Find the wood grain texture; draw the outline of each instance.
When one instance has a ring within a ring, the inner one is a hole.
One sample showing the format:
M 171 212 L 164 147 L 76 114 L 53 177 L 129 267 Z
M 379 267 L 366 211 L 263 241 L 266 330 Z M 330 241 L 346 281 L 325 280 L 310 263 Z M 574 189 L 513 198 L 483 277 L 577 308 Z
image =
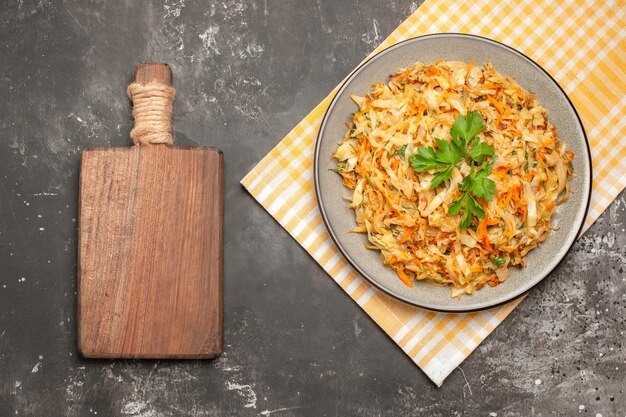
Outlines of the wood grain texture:
M 79 222 L 78 341 L 80 352 L 86 357 L 173 358 L 208 358 L 218 356 L 223 351 L 223 157 L 221 151 L 211 148 L 184 148 L 162 145 L 138 145 L 130 148 L 90 150 L 83 152 L 80 183 Z
M 154 81 L 170 86 L 172 85 L 173 75 L 170 67 L 168 64 L 158 63 L 143 63 L 137 65 L 134 72 L 134 81 L 143 84 L 147 84 Z

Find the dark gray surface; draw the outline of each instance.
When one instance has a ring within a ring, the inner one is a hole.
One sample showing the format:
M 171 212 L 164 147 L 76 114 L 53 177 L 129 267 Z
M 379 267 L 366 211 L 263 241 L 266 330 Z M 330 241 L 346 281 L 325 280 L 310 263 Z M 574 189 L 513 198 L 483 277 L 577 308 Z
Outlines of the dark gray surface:
M 0 362 L 0 415 L 59 416 L 270 416 L 481 416 L 626 415 L 626 354 L 625 199 L 624 192 L 572 251 L 555 273 L 548 277 L 438 390 L 395 345 L 242 188 L 238 181 L 359 61 L 417 6 L 404 1 L 317 1 L 198 2 L 181 0 L 165 2 L 86 2 L 10 1 L 0 4 Z M 178 95 L 175 108 L 175 130 L 178 144 L 220 146 L 226 157 L 225 354 L 217 361 L 164 362 L 83 360 L 77 356 L 75 323 L 76 199 L 79 152 L 92 146 L 127 146 L 131 120 L 125 90 L 136 62 L 145 60 L 168 61 L 173 67 Z

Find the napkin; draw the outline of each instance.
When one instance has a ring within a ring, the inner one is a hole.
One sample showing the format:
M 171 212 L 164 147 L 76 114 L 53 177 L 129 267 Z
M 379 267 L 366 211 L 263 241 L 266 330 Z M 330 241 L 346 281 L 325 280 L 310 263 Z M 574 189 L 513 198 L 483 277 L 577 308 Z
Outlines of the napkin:
M 616 2 L 508 0 L 496 2 L 485 0 L 462 2 L 451 0 L 427 0 L 392 33 L 370 56 L 389 46 L 406 39 L 430 33 L 459 32 L 484 36 L 513 47 L 533 59 L 553 76 L 570 97 L 581 117 L 590 142 L 593 164 L 593 187 L 590 209 L 584 225 L 586 230 L 626 186 L 626 75 L 626 23 L 624 19 L 625 8 Z M 251 194 L 307 251 L 335 281 L 398 345 L 426 374 L 438 386 L 507 316 L 520 303 L 519 299 L 489 310 L 460 314 L 437 313 L 410 306 L 389 297 L 364 280 L 342 257 L 326 231 L 316 201 L 313 179 L 313 157 L 318 130 L 325 111 L 338 88 L 336 88 L 295 127 L 241 182 Z

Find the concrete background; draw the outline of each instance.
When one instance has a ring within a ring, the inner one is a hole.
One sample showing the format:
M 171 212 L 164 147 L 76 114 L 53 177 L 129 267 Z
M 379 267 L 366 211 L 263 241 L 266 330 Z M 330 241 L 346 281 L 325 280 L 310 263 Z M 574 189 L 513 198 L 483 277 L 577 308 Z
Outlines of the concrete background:
M 239 185 L 240 179 L 378 43 L 420 4 L 403 1 L 280 1 L 272 0 L 203 2 L 190 0 L 106 2 L 100 1 L 9 1 L 0 4 L 0 416 L 320 416 L 622 416 L 626 415 L 626 324 L 626 200 L 624 192 L 577 244 L 557 271 L 547 278 L 438 390 L 402 352 Z M 218 361 L 86 361 L 77 356 L 75 322 L 77 176 L 81 151 L 92 146 L 129 146 L 130 108 L 125 92 L 135 64 L 145 60 L 171 63 L 176 85 L 175 132 L 178 144 L 222 147 L 226 162 L 225 321 L 226 352 Z

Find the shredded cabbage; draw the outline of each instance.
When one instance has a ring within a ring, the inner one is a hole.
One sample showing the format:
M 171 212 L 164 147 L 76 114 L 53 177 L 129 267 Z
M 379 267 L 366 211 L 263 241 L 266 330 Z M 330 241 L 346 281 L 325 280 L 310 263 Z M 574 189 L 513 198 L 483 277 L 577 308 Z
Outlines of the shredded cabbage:
M 558 138 L 555 127 L 548 122 L 548 114 L 531 93 L 520 87 L 514 80 L 499 73 L 488 63 L 482 67 L 455 61 L 438 61 L 428 65 L 418 62 L 411 67 L 398 69 L 387 84 L 376 83 L 365 97 L 352 96 L 358 108 L 334 157 L 339 161 L 338 170 L 346 186 L 354 190 L 350 206 L 355 212 L 357 227 L 352 231 L 367 233 L 371 248 L 380 251 L 382 261 L 397 272 L 399 278 L 410 287 L 416 279 L 451 287 L 453 297 L 470 294 L 486 285 L 495 286 L 507 279 L 510 266 L 525 266 L 524 256 L 549 236 L 551 217 L 557 205 L 567 199 L 574 155 Z M 489 178 L 496 182 L 493 201 L 477 200 L 485 212 L 483 220 L 474 219 L 468 230 L 460 230 L 460 215 L 447 215 L 449 205 L 462 194 L 458 187 L 470 169 L 465 163 L 454 169 L 450 180 L 431 191 L 432 172 L 415 172 L 407 160 L 422 146 L 436 146 L 435 137 L 450 141 L 450 129 L 458 115 L 470 111 L 478 111 L 487 128 L 477 136 L 495 149 L 495 161 Z

